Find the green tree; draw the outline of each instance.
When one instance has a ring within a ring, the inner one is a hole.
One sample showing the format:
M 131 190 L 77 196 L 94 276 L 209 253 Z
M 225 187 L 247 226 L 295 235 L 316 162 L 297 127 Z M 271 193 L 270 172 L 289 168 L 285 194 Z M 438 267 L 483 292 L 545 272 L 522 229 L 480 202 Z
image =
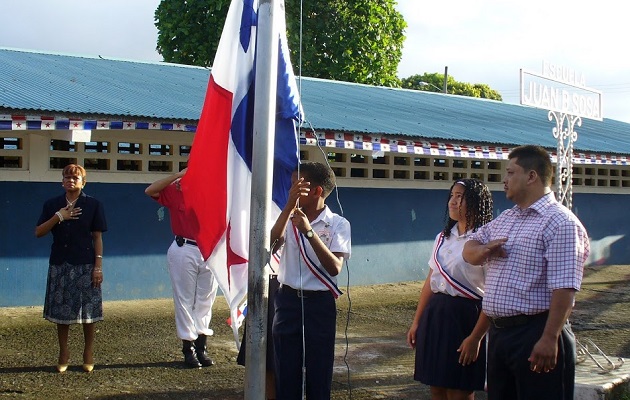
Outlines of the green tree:
M 155 25 L 158 29 L 157 50 L 166 62 L 202 66 L 210 66 L 214 58 L 229 6 L 230 0 L 162 0 L 155 11 Z
M 474 84 L 456 81 L 450 74 L 447 78 L 447 93 L 471 97 L 484 98 L 495 100 L 502 101 L 502 97 L 498 91 L 492 89 L 486 84 Z M 442 92 L 444 83 L 444 74 L 436 73 L 425 73 L 422 75 L 413 75 L 401 80 L 401 86 L 408 89 L 438 92 Z
M 300 0 L 286 0 L 287 35 L 293 63 L 297 71 L 301 60 L 301 74 L 305 76 L 387 86 L 400 86 L 396 73 L 402 54 L 402 45 L 405 38 L 403 32 L 407 25 L 402 15 L 394 9 L 395 0 L 311 0 L 300 5 Z M 209 67 L 213 61 L 230 2 L 229 0 L 162 0 L 155 13 L 155 24 L 158 29 L 157 51 L 163 56 L 164 61 Z M 300 42 L 302 46 L 300 59 Z

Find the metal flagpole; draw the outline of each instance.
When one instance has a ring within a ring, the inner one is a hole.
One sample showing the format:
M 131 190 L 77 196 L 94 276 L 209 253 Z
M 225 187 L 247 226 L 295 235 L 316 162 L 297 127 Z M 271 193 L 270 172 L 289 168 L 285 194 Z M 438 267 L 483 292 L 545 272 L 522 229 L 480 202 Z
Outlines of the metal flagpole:
M 267 263 L 270 257 L 270 228 L 269 223 L 272 193 L 276 101 L 279 39 L 274 13 L 278 11 L 276 7 L 277 0 L 260 0 L 258 10 L 258 24 L 256 46 L 256 65 L 253 136 L 252 173 L 249 252 L 247 314 L 247 321 L 245 387 L 245 400 L 265 399 L 266 348 L 267 336 L 268 278 Z

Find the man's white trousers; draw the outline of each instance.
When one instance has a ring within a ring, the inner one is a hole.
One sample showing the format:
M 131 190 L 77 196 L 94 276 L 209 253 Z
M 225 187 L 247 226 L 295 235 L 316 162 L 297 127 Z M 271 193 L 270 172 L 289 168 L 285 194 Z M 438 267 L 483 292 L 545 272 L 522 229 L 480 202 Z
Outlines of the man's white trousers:
M 218 286 L 217 282 L 212 273 L 207 262 L 205 262 L 197 246 L 184 244 L 181 248 L 173 241 L 167 253 L 167 258 L 173 294 L 177 335 L 180 339 L 193 341 L 201 334 L 209 336 L 213 335 L 213 330 L 209 328 L 212 315 L 212 307 L 215 300 Z

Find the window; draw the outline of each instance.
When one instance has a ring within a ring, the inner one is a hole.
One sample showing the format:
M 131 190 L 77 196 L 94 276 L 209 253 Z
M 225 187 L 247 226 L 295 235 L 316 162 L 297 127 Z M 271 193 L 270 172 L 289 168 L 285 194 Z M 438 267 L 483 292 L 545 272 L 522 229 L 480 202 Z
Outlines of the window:
M 141 171 L 141 167 L 142 163 L 140 160 L 130 160 L 118 159 L 117 162 L 117 170 L 120 171 Z
M 331 162 L 345 162 L 345 158 L 346 154 L 333 152 L 328 152 L 327 155 L 328 161 Z
M 158 144 L 150 144 L 149 147 L 149 154 L 152 155 L 160 155 L 164 156 L 168 155 L 172 155 L 172 149 L 170 145 Z
M 160 172 L 171 172 L 173 171 L 172 166 L 172 162 L 170 161 L 149 161 L 149 165 L 148 169 L 149 171 Z
M 87 170 L 109 170 L 109 161 L 108 159 L 86 158 L 85 157 L 83 164 L 84 168 Z
M 409 157 L 394 156 L 394 165 L 402 166 L 406 166 L 409 165 L 410 159 Z
M 87 153 L 108 153 L 109 151 L 109 143 L 107 142 L 88 142 L 84 145 L 85 150 L 83 150 Z
M 0 139 L 2 142 L 2 149 L 5 150 L 21 150 L 22 148 L 22 139 L 13 137 L 2 137 Z
M 119 143 L 118 144 L 118 153 L 121 154 L 140 154 L 141 152 L 141 145 L 138 143 L 133 143 L 121 142 Z
M 351 168 L 350 176 L 353 177 L 367 178 L 367 170 L 363 168 Z
M 367 157 L 364 156 L 359 154 L 351 154 L 350 157 L 350 162 L 353 163 L 367 163 Z
M 65 151 L 74 152 L 76 151 L 76 147 L 75 142 L 63 140 L 53 139 L 51 141 L 50 150 L 57 151 Z
M 445 159 L 443 159 L 435 158 L 433 163 L 434 167 L 441 167 L 439 168 L 448 167 L 449 165 L 449 160 Z
M 467 168 L 468 161 L 464 160 L 455 159 L 454 161 L 453 159 L 453 168 L 458 168 L 463 169 Z
M 74 158 L 56 157 L 51 157 L 50 160 L 50 168 L 53 169 L 62 169 L 66 166 L 70 164 L 76 164 L 78 159 Z

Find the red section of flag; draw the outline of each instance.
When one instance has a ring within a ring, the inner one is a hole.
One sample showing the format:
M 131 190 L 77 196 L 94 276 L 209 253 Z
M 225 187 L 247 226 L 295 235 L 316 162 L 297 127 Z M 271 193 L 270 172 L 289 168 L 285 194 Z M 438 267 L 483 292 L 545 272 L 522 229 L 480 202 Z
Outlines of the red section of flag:
M 188 163 L 188 170 L 182 181 L 187 208 L 192 208 L 197 216 L 198 221 L 203 221 L 195 238 L 204 258 L 208 258 L 227 228 L 227 169 L 228 145 L 231 120 L 232 94 L 217 85 L 211 75 L 200 120 L 193 143 Z

